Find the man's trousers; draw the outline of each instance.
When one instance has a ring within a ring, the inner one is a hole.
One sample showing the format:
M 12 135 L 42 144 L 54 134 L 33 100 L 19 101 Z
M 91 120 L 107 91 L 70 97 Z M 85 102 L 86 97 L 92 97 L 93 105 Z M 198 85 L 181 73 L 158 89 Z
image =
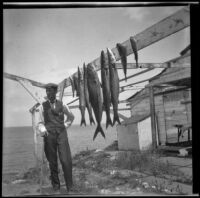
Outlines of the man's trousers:
M 48 134 L 49 133 L 47 137 L 44 137 L 44 149 L 46 157 L 49 163 L 51 178 L 52 185 L 56 185 L 55 184 L 60 186 L 60 183 L 58 175 L 58 167 L 57 152 L 58 150 L 59 157 L 62 167 L 64 174 L 65 182 L 68 189 L 73 186 L 71 185 L 73 184 L 72 177 L 72 162 L 71 153 L 69 145 L 68 140 L 66 129 L 51 129 L 53 130 L 48 130 Z

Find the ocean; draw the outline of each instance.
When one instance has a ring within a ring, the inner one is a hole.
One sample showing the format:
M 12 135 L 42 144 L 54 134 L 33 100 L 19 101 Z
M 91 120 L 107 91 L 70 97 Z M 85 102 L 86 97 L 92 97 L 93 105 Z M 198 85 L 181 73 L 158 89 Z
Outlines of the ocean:
M 34 148 L 34 135 L 31 125 L 30 127 L 24 126 L 26 127 L 11 127 L 3 128 L 3 173 L 11 173 L 20 172 L 27 169 L 32 167 L 35 165 Z M 94 142 L 93 140 L 93 135 L 97 126 L 84 126 L 80 127 L 79 125 L 72 125 L 68 130 L 68 138 L 72 155 L 72 156 L 79 152 L 83 150 L 90 149 L 102 149 L 109 145 L 114 141 L 117 140 L 117 136 L 116 127 L 110 127 L 110 125 L 106 131 L 105 126 L 106 125 L 102 125 L 106 136 L 106 139 L 103 138 L 99 132 Z

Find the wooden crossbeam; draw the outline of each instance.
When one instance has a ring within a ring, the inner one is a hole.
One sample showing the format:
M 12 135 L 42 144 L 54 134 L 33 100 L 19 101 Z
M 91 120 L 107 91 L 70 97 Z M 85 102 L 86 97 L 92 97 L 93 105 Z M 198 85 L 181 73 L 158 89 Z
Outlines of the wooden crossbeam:
M 141 69 L 144 68 L 169 68 L 171 66 L 176 67 L 180 67 L 180 65 L 173 65 L 173 63 L 172 61 L 168 61 L 165 63 L 138 63 L 140 69 L 141 67 Z M 127 69 L 139 69 L 137 68 L 135 63 L 127 63 Z M 118 69 L 123 69 L 122 64 L 120 63 L 116 63 L 117 70 Z M 188 64 L 185 64 L 181 67 L 190 67 L 190 66 L 189 62 Z M 172 64 L 172 65 L 167 64 L 167 62 L 171 62 Z M 187 56 L 191 56 L 189 55 L 187 54 Z M 171 59 L 174 60 L 176 59 Z
M 173 73 L 169 75 L 161 76 L 160 78 L 156 79 L 147 85 L 145 86 L 148 87 L 152 86 L 161 85 L 163 83 L 169 83 L 171 82 L 180 80 L 190 78 L 191 76 L 191 68 L 183 68 L 185 69 L 181 69 L 181 71 L 173 72 Z
M 118 115 L 121 119 L 126 120 L 129 118 L 125 116 L 118 112 Z M 110 109 L 110 113 L 114 114 L 114 113 L 113 109 Z
M 70 105 L 69 107 L 70 109 L 74 109 L 79 108 L 79 105 Z M 124 111 L 131 110 L 131 108 L 119 108 L 118 111 Z
M 66 79 L 64 79 L 61 84 L 60 93 L 59 95 L 59 99 L 61 102 L 64 94 L 65 85 Z
M 137 42 L 137 46 L 138 50 L 140 50 L 154 43 L 171 35 L 189 26 L 190 24 L 190 8 L 187 6 L 166 18 L 146 29 L 140 33 L 134 36 L 134 38 Z M 126 47 L 127 52 L 127 56 L 133 53 L 133 51 L 131 47 L 130 41 L 129 39 L 122 43 L 121 44 Z M 91 62 L 94 66 L 95 66 L 96 70 L 100 69 L 100 57 L 98 57 L 98 58 Z M 121 59 L 120 58 L 117 48 L 116 47 L 111 49 L 114 54 L 117 61 Z M 70 86 L 70 82 L 69 78 L 66 78 L 66 87 Z M 59 91 L 61 86 L 59 82 L 58 92 Z M 70 76 L 76 75 L 77 77 L 77 72 Z M 106 60 L 107 58 L 107 53 L 106 55 Z
M 15 81 L 24 80 L 28 81 L 34 86 L 42 88 L 45 88 L 45 84 L 40 82 L 34 81 L 29 79 L 14 75 L 6 73 L 5 71 L 3 74 L 3 78 L 4 77 L 8 79 L 15 80 Z
M 137 76 L 152 70 L 154 69 L 150 68 L 145 70 L 132 75 L 128 76 L 125 78 L 120 79 L 119 82 L 126 81 L 124 80 L 129 79 Z

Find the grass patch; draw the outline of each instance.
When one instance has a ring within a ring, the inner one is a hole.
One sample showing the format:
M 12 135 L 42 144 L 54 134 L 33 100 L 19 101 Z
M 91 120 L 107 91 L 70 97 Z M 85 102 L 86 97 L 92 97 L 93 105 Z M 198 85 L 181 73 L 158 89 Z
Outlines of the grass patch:
M 77 159 L 82 158 L 88 156 L 89 156 L 93 153 L 94 153 L 95 150 L 93 149 L 94 150 L 90 150 L 86 149 L 88 150 L 84 150 L 78 153 L 73 156 L 73 160 L 79 160 Z
M 126 152 L 120 152 L 117 159 L 116 158 L 115 163 L 116 167 L 126 169 L 132 170 L 136 170 L 142 172 L 146 172 L 154 176 L 162 175 L 165 174 L 169 175 L 178 176 L 182 175 L 182 172 L 177 169 L 177 168 L 170 165 L 170 163 L 166 162 L 168 163 L 161 162 L 159 159 L 159 154 L 155 153 L 153 153 L 150 151 L 140 152 L 142 151 L 130 151 Z

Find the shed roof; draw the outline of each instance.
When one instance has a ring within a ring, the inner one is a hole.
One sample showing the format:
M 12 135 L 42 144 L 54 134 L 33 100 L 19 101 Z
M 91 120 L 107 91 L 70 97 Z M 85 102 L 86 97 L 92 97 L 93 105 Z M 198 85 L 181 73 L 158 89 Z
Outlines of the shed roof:
M 150 113 L 148 111 L 148 113 L 140 115 L 136 115 L 132 116 L 129 118 L 125 120 L 120 124 L 124 125 L 128 125 L 133 124 L 135 123 L 135 124 L 144 120 L 149 117 L 150 117 Z
M 189 50 L 190 52 L 190 47 L 191 49 L 190 44 L 180 52 L 181 57 L 182 56 L 188 52 Z
M 156 84 L 159 85 L 162 83 L 169 83 L 169 86 L 182 86 L 191 87 L 191 76 L 190 72 L 191 68 L 189 67 L 175 67 L 171 66 L 173 67 L 166 68 L 160 73 L 150 79 L 149 78 L 149 83 L 147 86 L 147 88 L 150 84 L 160 80 L 160 82 Z M 180 54 L 183 55 L 168 61 L 173 64 L 173 63 L 184 64 L 185 62 L 188 64 L 190 64 L 190 45 L 189 45 L 183 50 L 182 50 Z M 145 87 L 127 99 L 127 101 L 129 101 L 135 99 L 139 97 L 139 98 L 143 95 L 147 94 L 148 91 Z M 166 80 L 169 76 L 172 77 L 172 73 L 174 79 L 171 78 L 171 82 L 165 82 Z M 157 88 L 156 87 L 157 91 L 162 91 Z

